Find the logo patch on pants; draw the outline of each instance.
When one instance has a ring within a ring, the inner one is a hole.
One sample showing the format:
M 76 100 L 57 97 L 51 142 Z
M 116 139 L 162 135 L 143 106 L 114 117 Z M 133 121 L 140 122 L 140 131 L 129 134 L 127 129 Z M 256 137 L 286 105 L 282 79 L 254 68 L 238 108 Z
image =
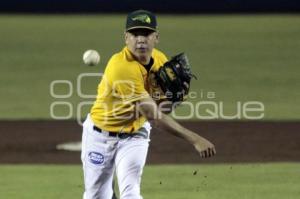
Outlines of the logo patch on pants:
M 104 157 L 101 153 L 95 152 L 89 152 L 88 157 L 91 163 L 98 165 L 103 163 L 104 161 Z

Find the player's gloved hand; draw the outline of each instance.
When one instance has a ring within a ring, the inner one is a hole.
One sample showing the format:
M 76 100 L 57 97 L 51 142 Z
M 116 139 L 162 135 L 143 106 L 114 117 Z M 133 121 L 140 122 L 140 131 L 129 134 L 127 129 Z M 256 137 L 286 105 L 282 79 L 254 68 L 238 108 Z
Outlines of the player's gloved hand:
M 187 99 L 187 96 L 189 92 L 190 84 L 192 77 L 197 78 L 192 74 L 191 69 L 191 67 L 188 60 L 187 56 L 183 53 L 182 53 L 173 57 L 162 66 L 155 74 L 156 79 L 161 88 L 168 100 L 174 103 L 175 102 L 181 102 Z
M 214 145 L 209 141 L 204 138 L 200 138 L 196 140 L 193 144 L 196 150 L 199 152 L 200 156 L 200 157 L 205 158 L 211 157 L 215 155 L 216 154 L 216 150 Z

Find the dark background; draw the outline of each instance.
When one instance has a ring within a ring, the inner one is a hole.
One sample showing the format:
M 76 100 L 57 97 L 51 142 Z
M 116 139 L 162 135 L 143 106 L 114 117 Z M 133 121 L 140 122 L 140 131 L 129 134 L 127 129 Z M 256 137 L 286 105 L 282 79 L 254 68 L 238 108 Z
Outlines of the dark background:
M 0 12 L 8 13 L 12 12 L 13 13 L 98 13 L 111 12 L 118 13 L 123 12 L 127 13 L 129 11 L 137 9 L 145 9 L 161 13 L 196 13 L 250 13 L 296 13 L 300 11 L 300 1 L 294 0 L 184 0 L 186 1 L 178 0 L 125 0 L 121 1 L 115 0 L 5 0 L 0 2 Z

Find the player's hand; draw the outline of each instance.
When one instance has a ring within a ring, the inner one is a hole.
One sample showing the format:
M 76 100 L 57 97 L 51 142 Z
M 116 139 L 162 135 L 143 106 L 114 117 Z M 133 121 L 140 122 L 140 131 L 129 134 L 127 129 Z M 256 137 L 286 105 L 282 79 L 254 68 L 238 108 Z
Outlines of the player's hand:
M 215 155 L 216 154 L 216 150 L 214 145 L 209 141 L 203 138 L 199 138 L 199 140 L 198 138 L 194 144 L 193 144 L 196 150 L 199 152 L 200 156 L 200 157 L 205 158 L 211 157 Z

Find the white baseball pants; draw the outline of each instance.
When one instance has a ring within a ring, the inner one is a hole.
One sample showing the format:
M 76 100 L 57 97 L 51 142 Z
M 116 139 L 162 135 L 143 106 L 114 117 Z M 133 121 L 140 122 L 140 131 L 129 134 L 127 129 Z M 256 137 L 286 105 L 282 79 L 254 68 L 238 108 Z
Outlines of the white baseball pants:
M 113 194 L 112 183 L 115 170 L 116 172 L 120 194 L 120 199 L 142 199 L 140 192 L 140 185 L 143 168 L 145 164 L 150 138 L 150 133 L 151 127 L 149 122 L 146 122 L 143 126 L 143 131 L 147 130 L 147 138 L 137 135 L 133 137 L 123 138 L 109 136 L 109 133 L 105 131 L 99 132 L 94 129 L 94 125 L 89 115 L 83 124 L 82 147 L 81 159 L 83 164 L 84 180 L 85 191 L 84 192 L 83 199 L 111 199 Z

